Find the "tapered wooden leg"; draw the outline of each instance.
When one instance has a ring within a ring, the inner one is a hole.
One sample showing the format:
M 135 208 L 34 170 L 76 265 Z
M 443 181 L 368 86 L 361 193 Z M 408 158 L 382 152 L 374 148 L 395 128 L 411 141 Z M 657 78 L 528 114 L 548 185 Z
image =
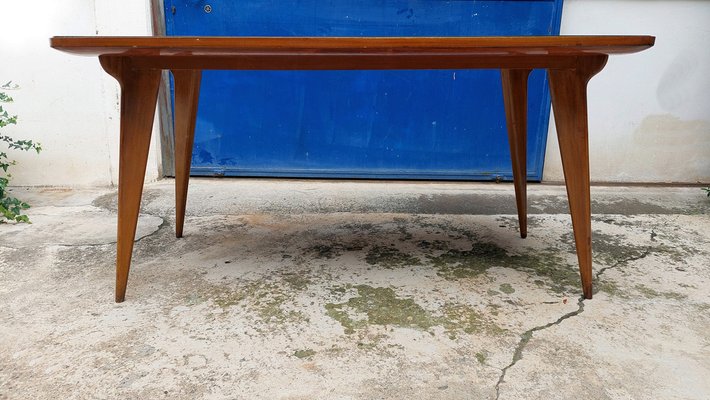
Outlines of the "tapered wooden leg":
M 117 256 L 115 302 L 124 301 L 134 242 L 148 155 L 161 72 L 157 70 L 135 70 L 131 68 L 130 60 L 125 58 L 101 56 L 100 60 L 104 69 L 119 81 L 121 88 L 120 140 L 118 205 Z
M 552 101 L 571 215 L 579 265 L 584 296 L 587 300 L 592 298 L 592 248 L 591 211 L 588 142 L 587 98 L 587 82 L 605 66 L 608 55 L 579 57 L 575 70 L 549 70 L 549 75 Z
M 191 161 L 201 78 L 201 70 L 173 70 L 173 74 L 175 85 L 175 124 L 174 128 L 175 136 L 175 178 L 176 200 L 176 238 L 183 237 L 183 230 Z
M 527 88 L 530 69 L 502 69 L 501 74 L 506 115 L 506 119 L 512 164 L 513 176 L 521 238 L 527 238 L 527 194 L 526 190 L 527 178 L 526 164 L 527 124 Z

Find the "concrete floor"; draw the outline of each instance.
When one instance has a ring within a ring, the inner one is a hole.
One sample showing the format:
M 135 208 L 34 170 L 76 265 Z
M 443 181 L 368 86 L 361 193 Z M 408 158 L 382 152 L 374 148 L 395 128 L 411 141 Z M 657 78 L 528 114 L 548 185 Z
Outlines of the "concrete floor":
M 582 301 L 564 187 L 545 185 L 530 186 L 530 235 L 525 241 L 518 236 L 511 184 L 341 182 L 192 179 L 184 239 L 174 239 L 173 181 L 147 184 L 126 303 L 114 304 L 115 190 L 15 189 L 16 195 L 30 202 L 32 225 L 0 225 L 0 398 L 9 399 L 548 399 L 709 399 L 710 393 L 710 202 L 698 188 L 593 187 L 595 298 Z

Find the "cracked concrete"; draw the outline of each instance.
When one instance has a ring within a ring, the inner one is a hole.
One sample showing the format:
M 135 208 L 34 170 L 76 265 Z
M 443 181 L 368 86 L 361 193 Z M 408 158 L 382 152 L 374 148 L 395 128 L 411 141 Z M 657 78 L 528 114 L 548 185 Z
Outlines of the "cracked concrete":
M 502 369 L 499 379 L 495 386 L 496 392 L 496 399 L 500 399 L 500 385 L 505 382 L 505 376 L 508 370 L 516 365 L 516 363 L 522 359 L 525 347 L 533 337 L 534 333 L 560 324 L 564 321 L 572 317 L 574 317 L 580 314 L 584 311 L 584 298 L 580 296 L 577 302 L 578 306 L 578 309 L 564 314 L 555 321 L 529 329 L 520 335 L 520 341 L 514 351 L 511 363 Z
M 510 364 L 501 370 L 501 374 L 496 386 L 496 399 L 500 399 L 500 385 L 504 382 L 506 373 L 510 368 L 514 367 L 516 363 L 522 359 L 525 347 L 533 337 L 534 333 L 555 326 L 559 325 L 564 321 L 570 318 L 575 317 L 584 312 L 585 303 L 586 299 L 582 296 L 577 299 L 578 309 L 565 314 L 560 317 L 555 321 L 539 326 L 534 327 L 524 332 L 520 336 L 520 341 L 513 354 L 513 358 Z M 613 268 L 617 268 L 630 262 L 639 260 L 644 258 L 650 254 L 651 250 L 647 250 L 639 256 L 635 256 L 620 260 L 613 265 L 599 269 L 594 276 L 595 283 L 601 282 L 601 275 L 606 271 Z M 652 233 L 652 240 L 655 236 Z
M 503 184 L 241 180 L 192 179 L 184 239 L 175 239 L 172 180 L 146 185 L 126 303 L 113 304 L 116 194 L 114 190 L 43 188 L 22 190 L 21 197 L 31 203 L 32 225 L 0 225 L 0 399 L 109 398 L 370 399 L 393 398 L 432 399 L 645 399 L 649 398 L 704 399 L 710 397 L 710 307 L 706 288 L 710 279 L 710 202 L 698 188 L 593 187 L 595 299 L 582 300 L 564 188 L 550 185 L 531 185 L 529 235 L 525 240 L 518 238 L 512 186 Z

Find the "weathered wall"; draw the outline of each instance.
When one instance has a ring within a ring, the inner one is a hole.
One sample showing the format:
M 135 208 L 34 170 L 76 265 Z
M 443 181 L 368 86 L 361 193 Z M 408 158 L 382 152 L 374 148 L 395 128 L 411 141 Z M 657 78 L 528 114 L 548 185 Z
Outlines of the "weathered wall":
M 591 172 L 594 181 L 639 182 L 710 182 L 710 73 L 710 53 L 707 49 L 710 42 L 710 2 L 698 0 L 658 1 L 630 0 L 566 0 L 562 28 L 562 34 L 650 34 L 658 36 L 656 47 L 641 54 L 612 57 L 607 68 L 590 83 Z M 20 117 L 19 125 L 6 130 L 16 136 L 38 139 L 45 149 L 41 155 L 16 154 L 21 166 L 14 169 L 14 185 L 109 185 L 117 182 L 118 125 L 118 85 L 102 71 L 96 59 L 65 55 L 49 48 L 47 39 L 54 35 L 150 35 L 149 1 L 129 0 L 118 2 L 91 0 L 42 0 L 30 2 L 0 2 L 0 81 L 15 81 L 21 88 L 10 93 L 17 101 L 6 108 Z M 549 138 L 544 180 L 549 181 L 563 180 L 553 123 Z M 147 180 L 156 179 L 159 175 L 156 131 L 148 165 Z
M 710 182 L 710 28 L 710 1 L 569 0 L 565 0 L 561 34 L 647 34 L 657 36 L 655 47 L 640 54 L 611 57 L 606 69 L 590 81 L 589 89 L 591 174 L 594 181 L 620 182 Z M 558 181 L 563 179 L 555 130 L 551 123 L 544 175 L 545 181 Z
M 71 56 L 49 48 L 49 37 L 57 35 L 146 35 L 151 33 L 148 2 L 143 0 L 110 1 L 92 0 L 42 0 L 38 1 L 5 1 L 0 4 L 0 85 L 11 80 L 21 88 L 8 92 L 16 102 L 6 105 L 6 109 L 19 116 L 18 125 L 7 127 L 7 132 L 16 137 L 40 140 L 44 149 L 40 155 L 12 153 L 19 164 L 12 171 L 15 185 L 108 185 L 117 183 L 118 149 L 119 94 L 117 82 L 102 70 L 96 58 Z M 158 178 L 157 143 L 154 139 L 147 171 L 147 180 Z

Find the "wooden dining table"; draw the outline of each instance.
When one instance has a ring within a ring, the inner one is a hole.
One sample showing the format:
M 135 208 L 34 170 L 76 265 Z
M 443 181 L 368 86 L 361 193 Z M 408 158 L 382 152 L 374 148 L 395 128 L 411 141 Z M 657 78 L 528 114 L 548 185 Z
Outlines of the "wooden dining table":
M 121 87 L 117 251 L 115 302 L 124 302 L 138 218 L 157 98 L 163 70 L 171 70 L 174 80 L 174 131 L 176 204 L 175 227 L 176 237 L 182 237 L 201 76 L 202 70 L 421 70 L 444 69 L 500 69 L 502 82 L 520 233 L 524 239 L 527 235 L 526 157 L 527 119 L 527 81 L 532 68 L 547 70 L 580 272 L 584 299 L 592 299 L 592 242 L 587 103 L 587 85 L 589 80 L 603 69 L 610 55 L 640 52 L 654 45 L 655 38 L 651 36 L 555 36 L 533 37 L 52 37 L 51 47 L 65 52 L 87 56 L 98 56 L 102 68 L 117 80 Z

